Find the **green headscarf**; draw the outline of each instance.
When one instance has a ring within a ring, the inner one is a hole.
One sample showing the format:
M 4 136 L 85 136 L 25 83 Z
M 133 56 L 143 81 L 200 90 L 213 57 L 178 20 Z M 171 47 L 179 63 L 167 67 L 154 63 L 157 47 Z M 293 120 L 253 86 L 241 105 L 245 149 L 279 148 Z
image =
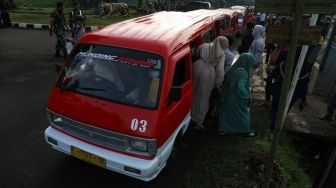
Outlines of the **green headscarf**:
M 254 55 L 250 53 L 243 53 L 237 60 L 225 75 L 225 76 L 222 89 L 221 99 L 225 99 L 229 95 L 236 89 L 236 85 L 240 78 L 240 74 L 242 71 L 242 69 L 246 71 L 248 75 L 248 81 L 246 85 L 247 89 L 249 89 L 250 83 L 251 68 L 257 63 L 256 59 Z

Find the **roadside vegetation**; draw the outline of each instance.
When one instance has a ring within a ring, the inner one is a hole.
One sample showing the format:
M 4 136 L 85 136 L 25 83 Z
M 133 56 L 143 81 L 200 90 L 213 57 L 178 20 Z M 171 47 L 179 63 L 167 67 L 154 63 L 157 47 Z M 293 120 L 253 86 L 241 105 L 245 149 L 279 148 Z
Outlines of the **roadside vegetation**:
M 51 8 L 55 7 L 55 5 L 57 1 L 53 0 L 16 0 L 14 1 L 16 5 L 16 6 L 20 7 L 35 8 Z M 67 5 L 69 4 L 65 3 L 66 6 L 69 6 Z
M 12 22 L 34 23 L 45 24 L 49 24 L 50 20 L 50 16 L 51 12 L 55 9 L 51 8 L 17 8 L 19 9 L 15 9 L 11 10 L 10 14 Z M 96 15 L 94 15 L 94 10 L 92 9 L 84 9 L 83 11 L 86 17 L 86 21 L 85 22 L 86 26 L 105 26 L 114 23 L 133 18 L 138 16 L 136 11 L 134 8 L 130 8 L 130 15 L 126 17 L 117 15 L 114 15 L 110 18 L 109 18 L 105 16 L 101 18 L 96 17 Z M 68 17 L 69 11 L 72 9 L 66 8 L 65 12 L 65 16 L 68 24 Z
M 55 0 L 15 0 L 15 4 L 18 8 L 10 10 L 10 14 L 12 22 L 32 23 L 45 24 L 49 24 L 51 12 L 55 9 Z M 86 17 L 85 25 L 90 26 L 105 26 L 114 23 L 133 18 L 138 16 L 136 9 L 133 7 L 129 7 L 129 16 L 125 17 L 118 14 L 112 15 L 112 17 L 103 16 L 102 18 L 98 18 L 94 13 L 94 8 L 85 8 L 84 9 L 82 5 L 82 9 Z M 68 16 L 70 11 L 72 10 L 72 6 L 65 5 L 65 17 L 68 24 Z
M 263 176 L 266 167 L 271 145 L 271 140 L 263 136 L 267 127 L 269 120 L 268 108 L 254 105 L 252 111 L 252 115 L 253 127 L 261 133 L 261 137 L 249 140 L 237 135 L 227 136 L 218 136 L 214 134 L 215 130 L 214 125 L 211 131 L 203 133 L 199 133 L 199 141 L 194 141 L 198 144 L 194 157 L 188 164 L 184 181 L 184 187 L 191 188 L 218 187 L 236 187 L 257 188 L 262 187 L 264 180 Z M 271 181 L 271 187 L 294 187 L 307 188 L 312 186 L 312 178 L 300 167 L 299 162 L 302 159 L 299 153 L 295 150 L 295 146 L 291 143 L 289 138 L 284 132 L 281 137 L 280 145 L 278 151 L 277 160 L 274 166 L 274 172 Z

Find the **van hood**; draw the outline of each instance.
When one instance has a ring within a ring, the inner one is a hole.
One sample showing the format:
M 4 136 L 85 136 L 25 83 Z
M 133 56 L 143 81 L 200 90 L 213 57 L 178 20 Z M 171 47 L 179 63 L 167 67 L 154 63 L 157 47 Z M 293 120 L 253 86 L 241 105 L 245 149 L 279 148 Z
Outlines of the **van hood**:
M 60 89 L 54 86 L 51 93 L 48 104 L 48 109 L 58 114 L 85 124 L 120 133 L 145 138 L 154 138 L 156 126 L 158 119 L 158 110 L 152 110 L 135 107 L 123 104 L 120 104 L 83 95 L 70 91 L 60 91 Z

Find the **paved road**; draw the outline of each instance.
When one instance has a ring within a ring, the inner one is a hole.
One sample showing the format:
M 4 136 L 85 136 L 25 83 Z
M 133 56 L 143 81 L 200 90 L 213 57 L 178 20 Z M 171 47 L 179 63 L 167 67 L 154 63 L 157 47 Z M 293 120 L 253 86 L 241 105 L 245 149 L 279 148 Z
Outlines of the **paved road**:
M 97 185 L 110 185 L 114 187 L 172 187 L 177 188 L 182 186 L 183 177 L 189 162 L 191 162 L 195 151 L 197 151 L 197 146 L 203 138 L 205 134 L 199 135 L 191 130 L 185 139 L 185 147 L 179 150 L 175 164 L 172 168 L 164 170 L 157 179 L 149 183 L 146 183 L 126 177 L 104 169 L 99 168 L 68 156 L 52 149 L 45 143 L 43 135 L 44 131 L 47 126 L 46 113 L 46 107 L 49 94 L 51 87 L 55 80 L 56 74 L 54 70 L 53 63 L 62 63 L 62 59 L 57 59 L 53 57 L 54 52 L 55 38 L 50 38 L 47 31 L 11 29 L 0 30 L 0 66 L 0 188 L 29 187 L 74 187 L 87 186 L 97 187 Z

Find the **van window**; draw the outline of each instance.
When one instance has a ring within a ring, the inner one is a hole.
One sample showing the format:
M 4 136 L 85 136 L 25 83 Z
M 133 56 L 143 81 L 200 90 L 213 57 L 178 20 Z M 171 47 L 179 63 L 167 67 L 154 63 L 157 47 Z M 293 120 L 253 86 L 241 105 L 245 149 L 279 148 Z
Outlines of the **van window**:
M 199 60 L 199 51 L 198 46 L 196 40 L 197 39 L 193 40 L 190 44 L 190 48 L 192 59 L 192 63 L 194 63 L 198 58 Z
M 156 108 L 159 94 L 161 72 L 163 65 L 163 60 L 160 55 L 134 50 L 107 46 L 88 44 L 80 44 L 75 50 L 56 84 L 61 88 L 81 94 L 104 99 L 119 103 L 147 108 Z
M 215 33 L 214 29 L 213 29 L 206 31 L 203 35 L 203 42 L 205 43 L 209 43 L 213 41 L 215 37 Z
M 243 15 L 239 14 L 238 16 L 237 14 L 237 19 L 238 23 L 243 23 L 244 18 Z
M 220 24 L 221 28 L 221 30 L 222 28 L 225 32 L 230 25 L 231 18 L 227 16 L 228 17 L 223 18 L 225 19 L 220 20 Z
M 183 86 L 190 78 L 189 63 L 188 58 L 190 56 L 187 56 L 178 61 L 175 67 L 173 82 L 173 86 Z

